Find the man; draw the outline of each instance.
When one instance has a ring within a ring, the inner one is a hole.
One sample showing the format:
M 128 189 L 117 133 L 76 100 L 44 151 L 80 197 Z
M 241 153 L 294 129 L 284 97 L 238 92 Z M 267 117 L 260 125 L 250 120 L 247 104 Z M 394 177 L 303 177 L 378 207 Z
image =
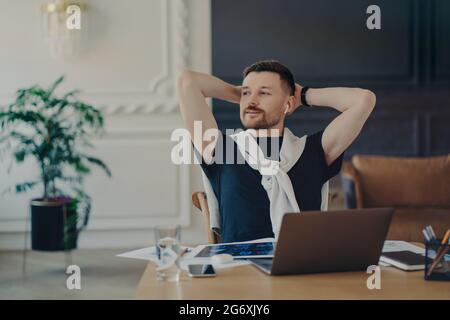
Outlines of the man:
M 321 210 L 322 194 L 322 186 L 340 171 L 344 152 L 358 135 L 373 109 L 376 102 L 375 94 L 367 89 L 338 87 L 330 88 L 310 89 L 295 83 L 292 72 L 276 60 L 258 61 L 244 70 L 242 86 L 231 85 L 213 76 L 188 70 L 184 71 L 179 77 L 177 86 L 182 116 L 195 148 L 202 158 L 201 166 L 211 185 L 219 204 L 221 241 L 226 242 L 243 241 L 274 236 L 271 202 L 268 191 L 261 183 L 262 174 L 247 163 L 218 163 L 212 160 L 220 153 L 225 153 L 226 140 L 231 138 L 226 135 L 219 135 L 220 139 L 194 141 L 194 121 L 201 121 L 203 131 L 209 130 L 218 130 L 217 122 L 204 98 L 212 97 L 240 104 L 240 120 L 246 129 L 253 129 L 258 143 L 263 132 L 270 140 L 277 139 L 282 147 L 284 133 L 289 131 L 284 128 L 285 118 L 301 106 L 330 106 L 341 112 L 325 129 L 307 137 L 299 158 L 287 173 L 290 180 L 289 188 L 293 190 L 300 211 Z M 232 140 L 236 152 L 236 141 Z M 294 155 L 299 150 L 291 150 Z M 272 153 L 274 150 L 264 150 Z M 273 145 L 270 141 L 267 146 Z

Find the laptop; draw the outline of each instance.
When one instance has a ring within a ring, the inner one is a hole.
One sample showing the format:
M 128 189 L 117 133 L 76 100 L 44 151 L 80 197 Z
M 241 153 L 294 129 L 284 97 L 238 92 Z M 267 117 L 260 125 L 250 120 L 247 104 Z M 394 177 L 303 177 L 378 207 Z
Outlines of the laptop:
M 371 208 L 369 209 L 355 209 L 335 211 L 307 211 L 299 213 L 286 213 L 283 218 L 281 227 L 273 258 L 252 258 L 248 259 L 252 264 L 267 274 L 275 275 L 299 274 L 366 270 L 370 265 L 378 265 L 379 260 L 394 210 L 393 208 Z

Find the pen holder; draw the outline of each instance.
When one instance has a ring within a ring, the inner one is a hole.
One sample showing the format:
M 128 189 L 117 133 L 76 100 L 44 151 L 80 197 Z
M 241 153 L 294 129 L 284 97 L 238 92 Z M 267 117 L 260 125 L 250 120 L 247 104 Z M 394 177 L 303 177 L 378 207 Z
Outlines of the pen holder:
M 431 280 L 450 281 L 450 243 L 441 244 L 441 240 L 437 239 L 436 240 L 424 243 L 426 247 L 425 254 L 425 272 L 424 276 L 425 280 Z

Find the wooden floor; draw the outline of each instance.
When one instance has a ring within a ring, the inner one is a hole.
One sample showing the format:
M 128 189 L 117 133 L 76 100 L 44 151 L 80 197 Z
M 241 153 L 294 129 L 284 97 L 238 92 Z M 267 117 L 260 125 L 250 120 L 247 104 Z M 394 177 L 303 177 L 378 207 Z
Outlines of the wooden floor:
M 28 255 L 27 272 L 25 278 L 22 273 L 22 251 L 0 251 L 0 299 L 133 299 L 140 279 L 147 265 L 146 261 L 114 257 L 116 254 L 124 252 L 129 249 L 121 249 L 115 250 L 109 249 L 99 250 L 78 249 L 73 252 L 72 263 L 81 266 L 81 290 L 68 290 L 66 286 L 67 274 L 65 274 L 65 258 L 64 253 L 54 253 L 30 251 Z M 330 180 L 330 193 L 336 193 L 336 197 L 329 204 L 329 210 L 340 210 L 344 208 L 343 190 L 341 188 L 339 175 Z
M 58 252 L 53 253 L 45 252 L 29 252 L 27 260 L 27 270 L 25 278 L 22 273 L 22 251 L 0 251 L 0 299 L 134 299 L 137 286 L 148 261 L 115 257 L 116 254 L 124 252 L 129 249 L 112 250 L 112 249 L 97 250 L 80 249 L 72 252 L 72 264 L 79 265 L 81 272 L 81 290 L 69 290 L 66 286 L 66 281 L 68 276 L 65 272 L 65 254 Z

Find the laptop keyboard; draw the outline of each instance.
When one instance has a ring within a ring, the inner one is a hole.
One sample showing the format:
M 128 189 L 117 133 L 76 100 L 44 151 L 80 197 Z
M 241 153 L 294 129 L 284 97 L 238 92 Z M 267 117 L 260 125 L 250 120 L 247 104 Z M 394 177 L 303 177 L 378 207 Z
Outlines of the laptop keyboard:
M 259 258 L 261 259 L 248 259 L 255 264 L 256 264 L 264 268 L 264 269 L 271 270 L 272 265 L 273 261 L 273 259 Z

